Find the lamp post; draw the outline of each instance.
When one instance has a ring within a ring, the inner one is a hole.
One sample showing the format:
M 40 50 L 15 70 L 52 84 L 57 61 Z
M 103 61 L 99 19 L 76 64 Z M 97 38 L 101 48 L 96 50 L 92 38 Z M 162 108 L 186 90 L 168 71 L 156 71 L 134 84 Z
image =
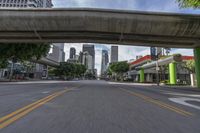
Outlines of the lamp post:
M 159 85 L 159 70 L 158 59 L 157 57 L 156 64 L 156 81 L 158 87 Z

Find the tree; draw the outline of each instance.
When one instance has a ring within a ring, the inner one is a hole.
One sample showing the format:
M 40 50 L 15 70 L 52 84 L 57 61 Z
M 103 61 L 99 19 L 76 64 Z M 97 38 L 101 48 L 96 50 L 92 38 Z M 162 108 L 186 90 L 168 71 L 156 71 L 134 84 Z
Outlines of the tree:
M 122 81 L 122 79 L 123 73 L 127 72 L 129 69 L 129 64 L 125 61 L 121 61 L 123 62 L 118 62 L 111 64 L 109 68 L 110 68 L 111 72 L 113 73 L 113 72 L 117 74 L 117 76 L 119 76 Z
M 17 63 L 15 62 L 20 61 L 29 60 L 33 58 L 39 59 L 43 56 L 46 56 L 49 51 L 50 47 L 50 44 L 42 43 L 0 43 L 0 60 L 7 61 L 9 61 L 8 60 L 12 62 L 11 67 L 11 69 L 9 79 L 11 80 L 13 75 L 13 71 L 14 63 Z
M 177 0 L 177 2 L 178 2 L 180 7 L 182 8 L 186 8 L 190 7 L 195 8 L 200 8 L 200 0 Z
M 181 67 L 186 69 L 191 73 L 195 73 L 195 61 L 193 60 L 188 60 L 182 64 Z
M 0 68 L 6 68 L 8 65 L 9 64 L 7 60 L 3 59 L 1 60 L 0 61 Z
M 86 67 L 84 65 L 80 64 L 76 64 L 64 62 L 60 63 L 60 66 L 55 69 L 55 74 L 58 76 L 63 77 L 68 79 L 78 77 L 84 76 L 83 75 L 86 71 Z

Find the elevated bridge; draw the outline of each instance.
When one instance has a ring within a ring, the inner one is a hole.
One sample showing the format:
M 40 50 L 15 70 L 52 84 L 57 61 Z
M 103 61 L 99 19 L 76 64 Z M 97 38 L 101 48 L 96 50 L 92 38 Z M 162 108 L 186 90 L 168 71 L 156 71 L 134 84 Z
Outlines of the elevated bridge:
M 162 13 L 134 11 L 99 9 L 77 8 L 68 8 L 58 9 L 54 8 L 46 9 L 23 9 L 0 9 L 0 42 L 71 42 L 77 42 L 117 44 L 151 46 L 166 47 L 189 48 L 193 48 L 199 46 L 200 36 L 200 15 L 182 14 Z

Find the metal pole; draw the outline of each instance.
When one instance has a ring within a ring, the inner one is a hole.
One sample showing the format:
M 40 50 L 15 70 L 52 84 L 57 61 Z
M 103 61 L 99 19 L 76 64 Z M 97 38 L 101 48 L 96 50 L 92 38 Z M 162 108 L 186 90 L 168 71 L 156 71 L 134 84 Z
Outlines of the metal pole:
M 156 78 L 157 86 L 159 86 L 159 71 L 158 60 L 156 60 Z
M 197 83 L 197 87 L 200 88 L 200 48 L 196 48 L 194 49 L 195 63 L 195 68 Z

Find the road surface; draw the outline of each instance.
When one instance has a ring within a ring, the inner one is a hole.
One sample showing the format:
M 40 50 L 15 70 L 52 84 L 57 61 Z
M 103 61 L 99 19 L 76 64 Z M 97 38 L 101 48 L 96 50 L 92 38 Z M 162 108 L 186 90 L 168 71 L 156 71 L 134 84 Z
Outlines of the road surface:
M 71 81 L 70 82 L 56 81 L 27 82 L 21 83 L 0 83 L 0 132 L 3 133 L 200 133 L 200 109 L 197 108 L 200 107 L 200 91 L 194 91 L 178 89 L 174 89 L 163 87 L 159 87 L 148 85 L 127 84 L 102 81 L 94 81 Z

